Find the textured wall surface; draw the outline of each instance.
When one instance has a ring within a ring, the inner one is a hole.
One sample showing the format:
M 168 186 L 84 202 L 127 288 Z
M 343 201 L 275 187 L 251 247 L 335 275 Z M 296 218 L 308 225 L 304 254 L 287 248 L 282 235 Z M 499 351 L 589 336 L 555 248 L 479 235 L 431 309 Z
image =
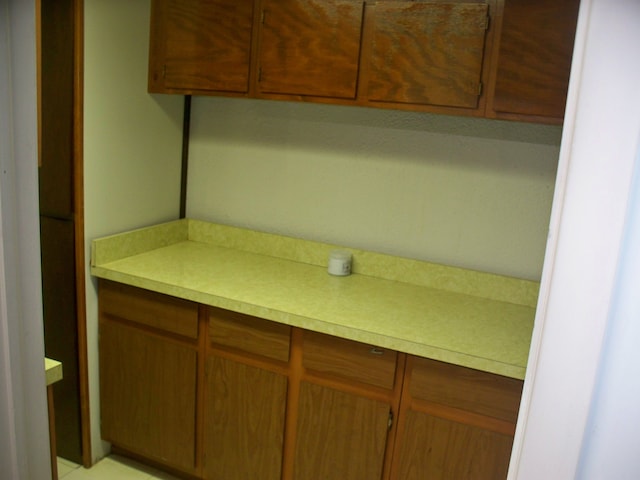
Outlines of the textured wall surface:
M 187 212 L 190 217 L 408 257 L 537 280 L 541 275 L 561 134 L 561 127 L 360 108 L 225 98 L 194 98 Z
M 89 275 L 90 242 L 93 238 L 178 218 L 179 208 L 180 158 L 182 127 L 182 98 L 178 96 L 152 96 L 146 93 L 150 1 L 111 0 L 107 2 L 96 0 L 86 0 L 85 5 L 84 167 L 87 306 L 87 324 L 90 394 L 92 449 L 93 459 L 104 457 L 107 448 L 100 439 L 99 414 L 97 304 L 96 279 Z

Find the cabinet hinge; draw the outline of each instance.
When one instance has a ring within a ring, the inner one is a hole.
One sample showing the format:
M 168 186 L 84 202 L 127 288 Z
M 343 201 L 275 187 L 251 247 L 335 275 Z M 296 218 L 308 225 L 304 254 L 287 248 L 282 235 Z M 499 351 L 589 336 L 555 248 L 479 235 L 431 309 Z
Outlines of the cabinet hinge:
M 262 78 L 262 69 L 260 65 L 258 68 L 257 79 L 258 83 L 260 83 Z
M 487 14 L 485 28 L 485 30 L 488 30 L 490 26 L 490 16 L 491 15 Z
M 478 86 L 478 96 L 481 96 L 482 94 L 483 89 L 483 85 L 481 81 Z
M 391 428 L 393 424 L 394 416 L 393 417 L 393 413 L 390 409 L 389 413 L 388 422 L 388 429 L 392 429 Z
M 166 78 L 166 71 L 167 69 L 166 64 L 163 64 L 162 73 L 162 77 L 163 79 Z

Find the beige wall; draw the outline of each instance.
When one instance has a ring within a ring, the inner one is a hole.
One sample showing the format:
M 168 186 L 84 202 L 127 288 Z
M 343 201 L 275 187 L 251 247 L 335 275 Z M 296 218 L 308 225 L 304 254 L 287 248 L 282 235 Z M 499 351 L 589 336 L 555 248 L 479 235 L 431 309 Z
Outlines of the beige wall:
M 196 218 L 482 270 L 538 280 L 541 273 L 555 178 L 561 132 L 560 127 L 349 107 L 250 100 L 200 97 L 193 100 L 187 215 Z
M 85 0 L 85 42 L 84 157 L 85 221 L 87 282 L 87 316 L 92 448 L 94 459 L 103 457 L 106 446 L 100 441 L 98 383 L 97 306 L 95 283 L 89 272 L 90 240 L 97 237 L 177 218 L 179 213 L 180 161 L 182 126 L 182 98 L 175 96 L 149 96 L 146 91 L 148 47 L 149 1 L 109 0 Z

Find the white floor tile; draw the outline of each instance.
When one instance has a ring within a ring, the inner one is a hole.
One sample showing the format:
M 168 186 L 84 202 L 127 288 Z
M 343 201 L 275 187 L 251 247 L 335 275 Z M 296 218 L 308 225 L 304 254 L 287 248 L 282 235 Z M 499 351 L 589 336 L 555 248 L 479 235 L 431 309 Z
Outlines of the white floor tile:
M 59 457 L 57 457 L 58 476 L 60 479 L 64 477 L 74 470 L 79 468 L 79 465 L 66 459 Z
M 89 469 L 82 468 L 78 468 L 65 475 L 64 480 L 150 480 L 154 479 L 171 480 L 176 479 L 174 477 L 126 458 L 115 455 L 112 455 L 101 460 Z

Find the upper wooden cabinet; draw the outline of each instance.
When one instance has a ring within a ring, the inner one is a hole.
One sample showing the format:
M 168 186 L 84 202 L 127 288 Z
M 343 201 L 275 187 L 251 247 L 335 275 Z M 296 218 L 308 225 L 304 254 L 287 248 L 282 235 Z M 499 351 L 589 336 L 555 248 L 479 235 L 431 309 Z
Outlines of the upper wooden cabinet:
M 487 117 L 539 121 L 547 123 L 561 123 L 563 118 L 569 79 L 579 4 L 579 0 L 501 0 L 497 13 L 498 28 L 487 111 Z
M 363 0 L 264 0 L 261 16 L 259 59 L 258 90 L 263 93 L 273 93 L 354 99 L 356 94 L 364 4 Z
M 381 1 L 376 4 L 372 14 L 371 50 L 368 81 L 365 89 L 367 100 L 375 102 L 390 102 L 404 104 L 431 105 L 471 108 L 477 108 L 481 89 L 481 79 L 484 56 L 485 38 L 489 23 L 489 6 L 485 3 L 432 3 L 408 1 Z
M 525 0 L 379 0 L 375 2 L 360 0 L 152 0 L 149 92 L 241 96 L 345 104 L 554 123 L 560 123 L 563 117 L 579 1 Z
M 151 10 L 151 31 L 149 77 L 149 91 L 155 93 L 202 93 L 219 92 L 244 93 L 248 92 L 253 22 L 254 0 L 153 0 Z

